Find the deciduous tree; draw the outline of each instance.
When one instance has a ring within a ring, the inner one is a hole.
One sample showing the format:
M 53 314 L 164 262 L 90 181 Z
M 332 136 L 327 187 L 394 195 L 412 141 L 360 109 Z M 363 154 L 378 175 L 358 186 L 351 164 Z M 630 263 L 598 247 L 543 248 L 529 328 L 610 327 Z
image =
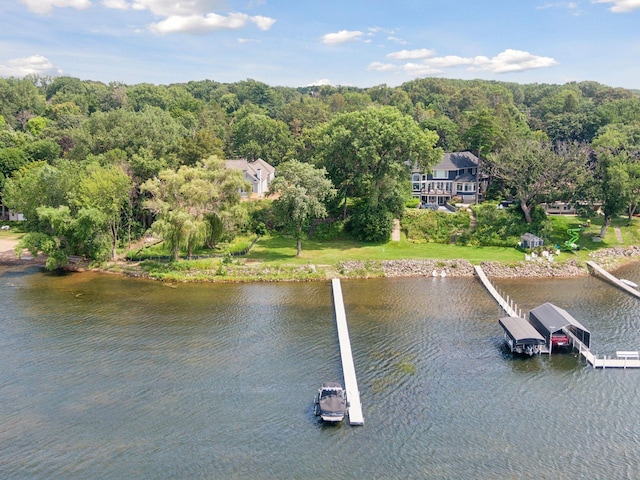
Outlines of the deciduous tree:
M 280 195 L 273 203 L 275 212 L 281 221 L 293 230 L 297 245 L 297 256 L 301 256 L 303 231 L 308 227 L 311 220 L 326 217 L 327 213 L 325 202 L 335 196 L 335 190 L 332 183 L 326 176 L 326 170 L 322 168 L 316 168 L 312 165 L 295 160 L 291 160 L 280 165 L 277 174 L 270 187 L 271 191 Z
M 488 163 L 485 167 L 490 174 L 501 181 L 509 194 L 518 200 L 527 223 L 532 223 L 531 212 L 533 206 L 547 199 L 555 200 L 554 196 L 564 195 L 576 189 L 581 176 L 586 173 L 589 151 L 583 144 L 563 144 L 554 148 L 550 143 L 529 139 L 514 139 L 499 151 L 488 156 Z

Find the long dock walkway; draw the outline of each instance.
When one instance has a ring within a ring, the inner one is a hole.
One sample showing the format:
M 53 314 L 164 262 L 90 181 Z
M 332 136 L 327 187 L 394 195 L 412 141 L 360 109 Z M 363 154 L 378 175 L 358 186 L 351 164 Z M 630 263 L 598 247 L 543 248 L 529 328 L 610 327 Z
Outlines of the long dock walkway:
M 482 282 L 485 287 L 498 303 L 501 308 L 506 312 L 508 316 L 515 317 L 520 317 L 524 318 L 521 311 L 519 313 L 517 306 L 513 301 L 505 300 L 499 292 L 495 288 L 487 277 L 482 268 L 478 265 L 474 266 L 476 273 Z
M 608 272 L 603 268 L 594 262 L 592 261 L 587 261 L 586 263 L 589 268 L 590 273 L 595 276 L 599 277 L 607 281 L 617 287 L 636 297 L 636 298 L 640 298 L 640 291 L 626 284 L 616 277 Z
M 345 312 L 340 279 L 334 278 L 332 284 L 338 334 L 345 386 L 347 396 L 349 421 L 351 425 L 363 425 L 364 421 L 353 359 Z

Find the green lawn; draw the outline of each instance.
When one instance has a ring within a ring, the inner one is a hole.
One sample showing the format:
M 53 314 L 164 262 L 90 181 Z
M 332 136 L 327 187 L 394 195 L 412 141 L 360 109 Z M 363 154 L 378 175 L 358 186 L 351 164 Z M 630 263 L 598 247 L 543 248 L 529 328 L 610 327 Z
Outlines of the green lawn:
M 267 236 L 260 239 L 245 258 L 273 263 L 302 264 L 310 263 L 332 265 L 345 260 L 362 260 L 437 259 L 464 259 L 476 264 L 487 261 L 511 262 L 524 260 L 524 253 L 512 247 L 480 247 L 430 243 L 419 244 L 407 242 L 404 233 L 400 242 L 391 241 L 383 244 L 370 244 L 349 240 L 303 240 L 301 257 L 296 257 L 296 239 L 279 236 Z M 550 216 L 553 227 L 553 243 L 562 247 L 569 238 L 568 229 L 581 227 L 578 244 L 582 247 L 577 252 L 563 251 L 557 260 L 579 259 L 587 261 L 589 252 L 598 249 L 640 244 L 640 219 L 634 219 L 630 226 L 627 219 L 621 217 L 613 220 L 605 238 L 601 243 L 592 240 L 599 235 L 603 219 L 597 218 L 588 223 L 585 219 L 574 216 Z M 620 227 L 623 239 L 623 245 L 618 242 L 614 227 Z
M 583 218 L 571 215 L 550 216 L 553 227 L 553 239 L 556 244 L 562 246 L 569 238 L 568 229 L 573 228 L 581 228 L 578 243 L 581 249 L 573 254 L 582 259 L 586 260 L 590 251 L 606 248 L 621 247 L 636 245 L 640 245 L 640 219 L 634 218 L 630 224 L 628 219 L 623 217 L 613 218 L 610 226 L 607 231 L 605 238 L 601 241 L 594 241 L 593 239 L 599 237 L 603 221 L 603 217 L 598 217 L 588 222 Z M 615 232 L 615 227 L 619 228 L 621 232 L 623 242 L 620 243 Z
M 302 241 L 302 256 L 296 257 L 296 243 L 295 238 L 277 235 L 261 237 L 249 253 L 241 258 L 251 261 L 257 261 L 275 266 L 284 264 L 297 265 L 313 264 L 318 265 L 335 265 L 342 261 L 364 261 L 434 259 L 442 260 L 451 259 L 465 259 L 476 265 L 486 260 L 509 263 L 524 260 L 524 253 L 512 247 L 466 246 L 432 243 L 410 243 L 402 233 L 400 242 L 391 241 L 381 244 L 373 244 L 343 239 L 322 240 L 308 239 Z M 565 261 L 570 259 L 587 260 L 589 252 L 597 249 L 640 244 L 640 220 L 634 219 L 630 226 L 625 218 L 615 219 L 603 242 L 596 242 L 591 239 L 599 235 L 602 222 L 601 218 L 594 219 L 590 224 L 584 219 L 574 216 L 552 216 L 551 220 L 553 227 L 553 244 L 563 247 L 569 237 L 568 228 L 582 228 L 578 242 L 580 249 L 574 252 L 562 251 L 558 261 Z M 624 243 L 619 244 L 614 229 L 615 225 L 621 229 Z M 164 253 L 160 244 L 153 247 L 155 254 Z M 210 252 L 197 252 L 203 255 Z M 242 242 L 248 243 L 243 237 Z
M 305 240 L 302 244 L 302 253 L 301 257 L 296 257 L 296 244 L 295 239 L 278 236 L 273 237 L 269 236 L 260 239 L 245 258 L 255 260 L 274 263 L 303 264 L 309 263 L 331 265 L 347 260 L 388 260 L 411 259 L 465 259 L 475 264 L 485 261 L 498 261 L 509 262 L 522 260 L 525 255 L 514 248 L 500 247 L 471 247 L 432 243 L 424 244 L 416 244 L 407 242 L 403 237 L 400 242 L 389 242 L 382 244 L 369 244 L 348 240 L 331 240 L 323 241 Z

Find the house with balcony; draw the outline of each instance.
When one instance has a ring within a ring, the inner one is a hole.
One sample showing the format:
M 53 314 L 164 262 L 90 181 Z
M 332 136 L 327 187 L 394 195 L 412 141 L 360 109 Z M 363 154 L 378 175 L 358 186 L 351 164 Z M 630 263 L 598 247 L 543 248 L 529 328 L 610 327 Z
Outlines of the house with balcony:
M 424 172 L 416 167 L 412 168 L 411 176 L 412 196 L 420 199 L 422 203 L 441 206 L 446 204 L 456 197 L 460 198 L 462 203 L 470 204 L 476 202 L 479 198 L 477 189 L 479 185 L 479 161 L 477 156 L 470 152 L 455 152 L 451 153 L 445 153 L 441 161 L 428 172 Z
M 251 184 L 252 188 L 250 192 L 242 191 L 241 193 L 243 197 L 253 199 L 258 198 L 262 198 L 268 194 L 269 186 L 275 175 L 275 168 L 262 159 L 259 158 L 251 162 L 246 159 L 238 159 L 226 160 L 226 167 L 230 169 L 242 170 L 245 179 Z

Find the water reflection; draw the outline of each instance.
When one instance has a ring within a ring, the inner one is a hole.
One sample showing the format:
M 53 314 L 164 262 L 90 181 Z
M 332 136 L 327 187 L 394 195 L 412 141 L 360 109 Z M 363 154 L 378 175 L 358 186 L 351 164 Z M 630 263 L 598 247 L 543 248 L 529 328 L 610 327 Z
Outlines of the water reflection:
M 432 278 L 343 281 L 343 292 L 366 422 L 365 427 L 325 426 L 313 415 L 313 398 L 321 381 L 342 380 L 329 283 L 206 285 L 172 285 L 87 273 L 57 277 L 32 271 L 25 273 L 0 272 L 2 307 L 0 315 L 0 443 L 0 474 L 5 478 L 309 478 L 326 474 L 327 465 L 338 465 L 332 478 L 495 478 L 499 477 L 540 478 L 552 471 L 554 478 L 624 478 L 640 469 L 637 424 L 638 371 L 594 371 L 574 354 L 515 358 L 506 352 L 497 320 L 501 312 L 476 279 Z M 596 348 L 609 351 L 640 348 L 639 302 L 594 278 L 502 281 L 498 285 L 527 310 L 547 301 L 560 305 L 591 330 Z M 623 277 L 637 280 L 640 272 L 630 265 Z

